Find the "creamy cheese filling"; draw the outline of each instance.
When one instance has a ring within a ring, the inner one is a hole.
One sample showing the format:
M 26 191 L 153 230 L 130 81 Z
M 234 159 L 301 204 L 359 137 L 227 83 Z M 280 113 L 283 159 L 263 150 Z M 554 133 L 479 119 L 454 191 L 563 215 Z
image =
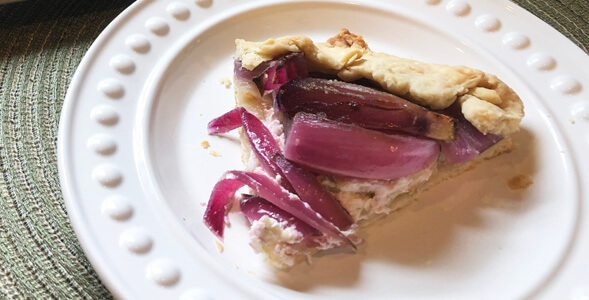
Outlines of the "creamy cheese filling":
M 286 268 L 294 266 L 297 263 L 304 260 L 310 261 L 312 253 L 316 250 L 326 250 L 336 248 L 341 246 L 341 241 L 335 238 L 324 236 L 312 236 L 307 239 L 313 246 L 311 252 L 303 240 L 303 234 L 296 230 L 294 226 L 290 226 L 285 222 L 280 222 L 268 216 L 263 216 L 258 220 L 253 222 L 249 232 L 251 240 L 250 244 L 256 253 L 265 253 L 267 256 L 267 262 L 272 265 L 279 268 Z M 356 225 L 350 229 L 342 233 L 352 239 L 354 244 L 358 244 L 363 241 L 355 236 Z
M 346 178 L 331 176 L 321 176 L 320 181 L 336 198 L 348 212 L 356 222 L 370 218 L 376 215 L 391 213 L 395 208 L 393 201 L 397 196 L 411 191 L 429 179 L 437 167 L 437 163 L 435 161 L 430 167 L 410 176 L 403 177 L 391 180 L 376 180 L 356 178 Z
M 265 253 L 268 257 L 268 263 L 279 268 L 289 267 L 306 258 L 309 254 L 304 249 L 306 248 L 302 244 L 303 235 L 292 226 L 286 227 L 286 222 L 280 222 L 267 216 L 264 216 L 258 220 L 253 222 L 250 231 L 250 244 L 256 253 Z

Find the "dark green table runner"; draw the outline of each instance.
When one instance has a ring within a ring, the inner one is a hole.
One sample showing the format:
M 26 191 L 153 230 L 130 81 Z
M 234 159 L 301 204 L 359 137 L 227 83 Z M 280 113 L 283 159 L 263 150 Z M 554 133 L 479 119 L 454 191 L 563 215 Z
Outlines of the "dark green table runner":
M 69 223 L 61 195 L 57 168 L 56 143 L 60 111 L 68 85 L 80 61 L 91 44 L 98 35 L 131 1 L 43 0 L 30 0 L 0 6 L 0 249 L 0 295 L 6 298 L 59 299 L 84 298 L 103 299 L 112 297 L 103 285 L 86 259 Z M 516 0 L 515 2 L 541 18 L 569 38 L 586 52 L 589 52 L 589 0 Z

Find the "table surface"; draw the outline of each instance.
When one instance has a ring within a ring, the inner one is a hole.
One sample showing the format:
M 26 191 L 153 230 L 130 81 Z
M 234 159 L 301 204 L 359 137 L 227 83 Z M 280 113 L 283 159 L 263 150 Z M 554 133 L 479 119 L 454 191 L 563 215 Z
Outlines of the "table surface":
M 0 294 L 7 298 L 60 299 L 77 299 L 81 298 L 104 299 L 112 298 L 87 260 L 69 222 L 61 194 L 57 166 L 56 149 L 59 118 L 62 105 L 69 83 L 80 61 L 91 44 L 104 28 L 133 1 L 30 0 L 0 6 L 0 267 Z M 589 54 L 589 0 L 512 0 L 517 4 L 531 12 L 561 32 Z

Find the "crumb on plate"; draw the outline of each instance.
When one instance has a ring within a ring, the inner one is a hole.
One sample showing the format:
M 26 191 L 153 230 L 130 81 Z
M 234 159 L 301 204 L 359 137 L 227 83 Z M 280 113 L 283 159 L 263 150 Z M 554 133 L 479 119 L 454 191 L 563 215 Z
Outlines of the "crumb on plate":
M 210 143 L 208 141 L 204 140 L 200 143 L 200 144 L 203 149 L 208 149 L 210 147 Z
M 529 187 L 533 182 L 531 177 L 528 175 L 518 175 L 509 179 L 507 183 L 508 183 L 509 188 L 513 190 L 525 189 Z
M 209 150 L 209 154 L 215 157 L 220 157 L 221 155 L 218 151 L 214 150 L 210 149 L 212 150 Z
M 231 87 L 232 83 L 230 78 L 228 77 L 223 77 L 219 79 L 219 81 L 225 88 L 229 89 Z
M 216 246 L 219 252 L 219 253 L 223 253 L 224 249 L 224 247 L 219 241 L 215 240 Z

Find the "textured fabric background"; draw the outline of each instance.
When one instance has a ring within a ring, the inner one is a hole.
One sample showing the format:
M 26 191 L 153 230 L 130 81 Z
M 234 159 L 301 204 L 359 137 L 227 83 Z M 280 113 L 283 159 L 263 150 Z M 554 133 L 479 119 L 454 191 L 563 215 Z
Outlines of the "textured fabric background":
M 85 257 L 69 223 L 61 195 L 56 162 L 56 141 L 60 111 L 68 85 L 75 70 L 89 46 L 107 24 L 133 1 L 39 0 L 30 0 L 0 6 L 0 241 L 0 298 L 61 299 L 107 299 L 113 297 L 102 284 Z M 568 37 L 586 52 L 589 52 L 589 0 L 515 0 L 516 3 L 532 12 Z

